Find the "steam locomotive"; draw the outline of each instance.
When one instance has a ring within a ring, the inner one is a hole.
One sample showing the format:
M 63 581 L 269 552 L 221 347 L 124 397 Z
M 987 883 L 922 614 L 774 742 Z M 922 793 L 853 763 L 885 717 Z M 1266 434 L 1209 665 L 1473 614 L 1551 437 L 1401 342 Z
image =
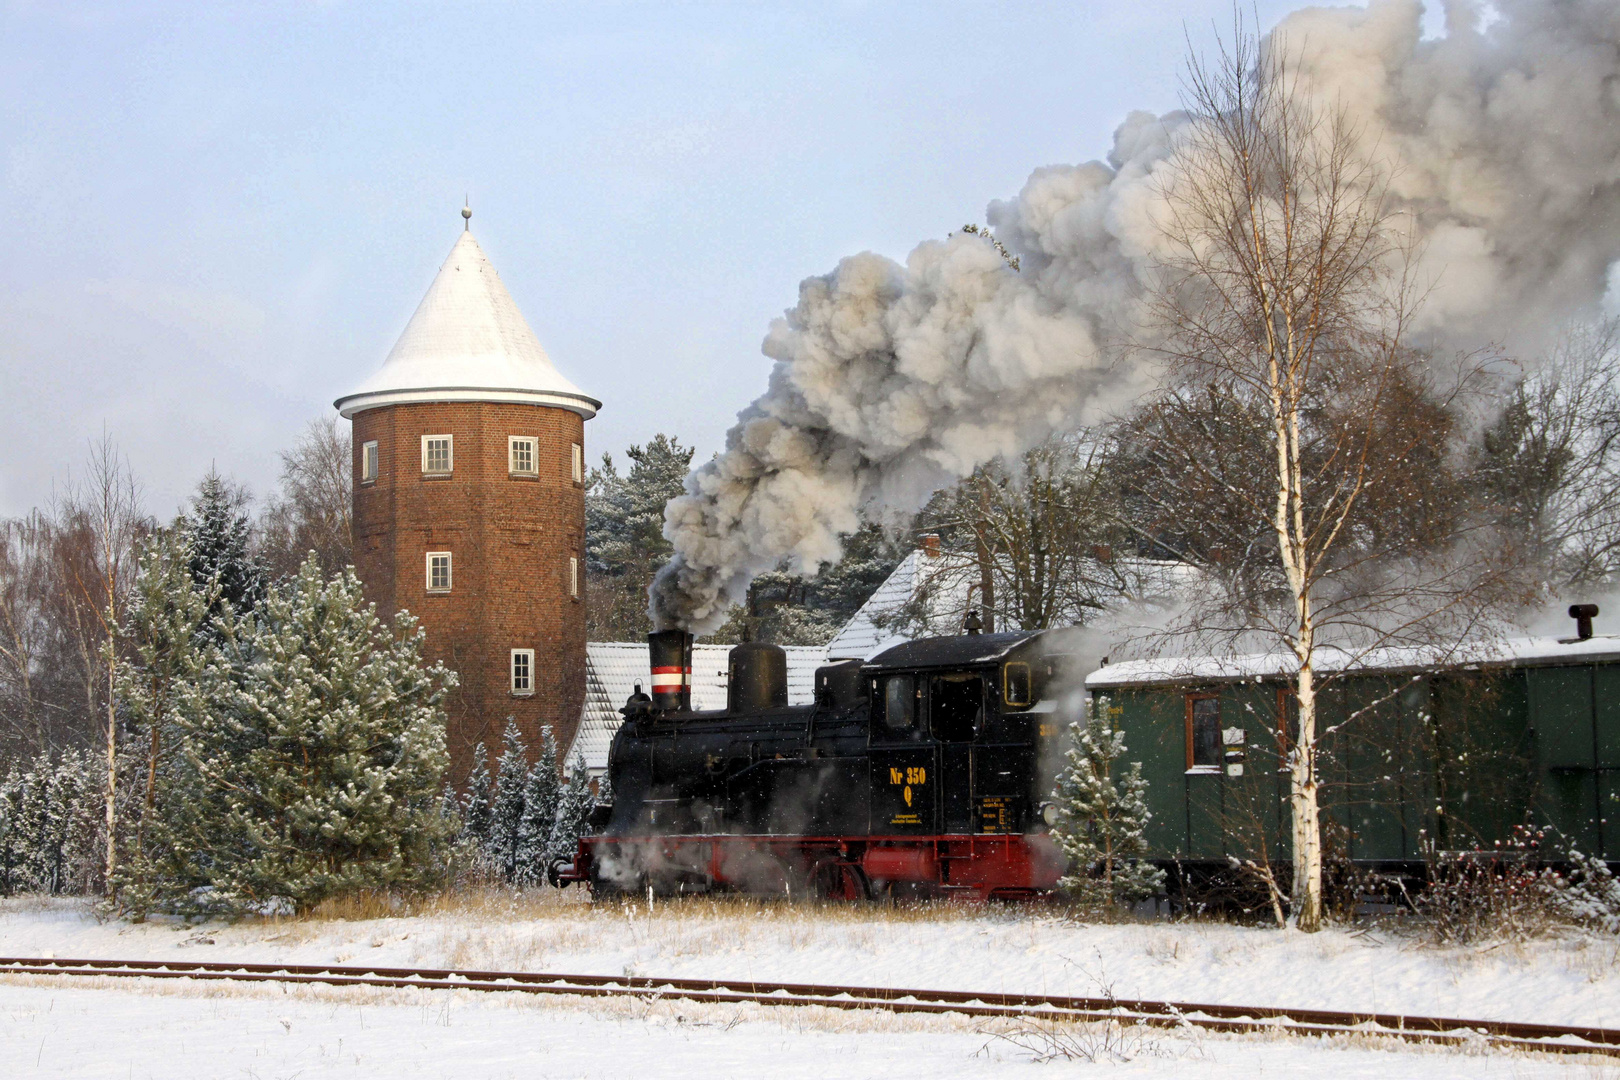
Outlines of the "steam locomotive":
M 692 637 L 681 630 L 649 634 L 652 694 L 637 692 L 620 711 L 626 716 L 612 743 L 608 767 L 613 802 L 601 805 L 571 864 L 556 868 L 558 882 L 587 881 L 595 895 L 653 890 L 662 894 L 728 889 L 853 900 L 883 895 L 1017 897 L 1049 891 L 1063 871 L 1063 858 L 1047 832 L 1057 813 L 1045 800 L 1050 789 L 1061 725 L 1054 695 L 1063 659 L 1052 632 L 973 634 L 916 641 L 891 648 L 869 661 L 838 660 L 816 669 L 813 705 L 788 705 L 786 655 L 780 647 L 749 642 L 729 651 L 726 709 L 695 712 L 691 707 Z

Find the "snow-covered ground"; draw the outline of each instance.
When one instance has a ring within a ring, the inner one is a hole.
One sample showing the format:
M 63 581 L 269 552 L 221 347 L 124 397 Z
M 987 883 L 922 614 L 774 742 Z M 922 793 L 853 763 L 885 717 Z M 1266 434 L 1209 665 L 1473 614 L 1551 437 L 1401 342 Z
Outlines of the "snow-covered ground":
M 1580 937 L 1461 949 L 1426 946 L 1378 932 L 1303 934 L 1207 924 L 1074 925 L 1042 909 L 820 910 L 773 903 L 686 901 L 588 906 L 575 894 L 541 893 L 539 899 L 481 898 L 423 915 L 359 920 L 270 920 L 200 926 L 98 922 L 81 903 L 0 901 L 0 955 L 326 962 L 671 976 L 751 976 L 757 979 L 1158 998 L 1202 1002 L 1344 1008 L 1620 1026 L 1620 942 Z M 0 1076 L 329 1076 L 400 1075 L 519 1076 L 986 1076 L 1037 1069 L 1035 1055 L 971 1019 L 659 1002 L 600 1002 L 473 993 L 202 985 L 0 977 Z M 1618 1076 L 1620 1063 L 1395 1047 L 1381 1041 L 1340 1042 L 1148 1033 L 1126 1049 L 1131 1069 L 1176 1076 L 1291 1075 L 1327 1068 L 1343 1076 Z

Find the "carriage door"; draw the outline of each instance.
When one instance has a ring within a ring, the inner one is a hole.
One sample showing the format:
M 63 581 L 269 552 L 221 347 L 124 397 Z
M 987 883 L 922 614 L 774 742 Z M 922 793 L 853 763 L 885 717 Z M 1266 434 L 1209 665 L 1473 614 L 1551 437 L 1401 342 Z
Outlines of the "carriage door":
M 883 675 L 871 680 L 872 708 L 869 754 L 871 773 L 870 832 L 875 835 L 930 835 L 937 831 L 937 808 L 935 792 L 939 785 L 934 746 L 927 736 L 924 680 L 909 673 Z
M 949 835 L 976 833 L 972 800 L 972 743 L 984 724 L 984 679 L 978 673 L 952 673 L 935 676 L 930 680 L 928 702 L 931 733 L 939 745 L 940 786 L 938 796 L 941 802 L 942 833 Z
M 1223 759 L 1221 701 L 1216 693 L 1186 694 L 1185 732 L 1187 855 L 1194 860 L 1224 860 L 1226 851 L 1224 821 Z

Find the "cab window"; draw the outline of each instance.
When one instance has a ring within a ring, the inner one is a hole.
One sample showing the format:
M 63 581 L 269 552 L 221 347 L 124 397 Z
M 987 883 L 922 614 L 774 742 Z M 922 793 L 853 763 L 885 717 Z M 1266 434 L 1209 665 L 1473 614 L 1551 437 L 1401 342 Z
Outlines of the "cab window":
M 1026 663 L 1010 662 L 1005 665 L 1003 675 L 1003 700 L 1006 705 L 1016 707 L 1028 706 L 1032 700 L 1032 683 L 1030 666 Z
M 881 692 L 879 696 L 881 703 L 881 720 L 883 727 L 889 731 L 898 733 L 910 730 L 914 726 L 916 715 L 916 692 L 913 677 L 908 675 L 892 675 L 881 680 Z
M 972 740 L 980 728 L 983 712 L 984 679 L 976 674 L 961 673 L 934 677 L 930 686 L 930 726 L 933 737 L 944 742 L 966 742 Z

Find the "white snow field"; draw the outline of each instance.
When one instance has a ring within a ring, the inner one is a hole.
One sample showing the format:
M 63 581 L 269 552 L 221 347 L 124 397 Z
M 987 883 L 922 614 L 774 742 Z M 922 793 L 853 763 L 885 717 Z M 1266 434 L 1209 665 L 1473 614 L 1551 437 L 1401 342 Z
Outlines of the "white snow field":
M 1462 948 L 1435 947 L 1378 932 L 1328 931 L 1318 935 L 1208 924 L 1076 925 L 1040 908 L 827 909 L 741 901 L 584 904 L 580 894 L 543 891 L 535 897 L 478 896 L 420 915 L 367 919 L 274 919 L 205 924 L 98 922 L 82 901 L 0 900 L 0 955 L 350 963 L 668 976 L 746 976 L 769 980 L 1163 998 L 1199 1002 L 1368 1009 L 1482 1018 L 1620 1026 L 1620 941 L 1580 936 Z M 578 1077 L 936 1077 L 1067 1074 L 1085 1061 L 1040 1062 L 1036 1050 L 998 1037 L 1006 1028 L 969 1018 L 660 1002 L 595 1001 L 520 995 L 0 976 L 0 1077 L 335 1077 L 339 1076 Z M 1166 1076 L 1300 1075 L 1326 1069 L 1342 1077 L 1620 1077 L 1620 1060 L 1411 1047 L 1369 1037 L 1335 1040 L 1131 1031 L 1117 1054 L 1082 1030 L 1080 1047 L 1127 1070 Z

